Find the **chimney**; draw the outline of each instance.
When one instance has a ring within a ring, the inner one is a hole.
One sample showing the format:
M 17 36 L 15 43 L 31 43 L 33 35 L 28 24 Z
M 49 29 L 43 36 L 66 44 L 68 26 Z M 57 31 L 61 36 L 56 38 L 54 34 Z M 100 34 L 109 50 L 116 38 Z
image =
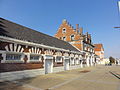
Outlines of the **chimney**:
M 63 19 L 62 23 L 67 23 L 67 20 L 65 19 Z
M 83 28 L 81 26 L 80 31 L 80 35 L 83 35 Z
M 91 39 L 91 34 L 88 34 L 89 39 Z
M 88 39 L 88 32 L 86 32 L 86 35 Z
M 79 24 L 76 24 L 76 31 L 78 34 L 79 30 Z

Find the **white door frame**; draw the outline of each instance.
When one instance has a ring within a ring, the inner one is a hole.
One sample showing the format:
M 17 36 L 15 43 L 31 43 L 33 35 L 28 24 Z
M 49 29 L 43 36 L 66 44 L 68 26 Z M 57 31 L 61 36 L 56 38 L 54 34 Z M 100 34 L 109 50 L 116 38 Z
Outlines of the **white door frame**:
M 70 62 L 69 63 L 70 59 L 69 57 L 64 57 L 64 70 L 69 70 L 70 66 L 69 64 Z
M 44 58 L 45 63 L 44 66 L 45 74 L 52 73 L 53 71 L 53 56 L 51 55 L 45 55 Z

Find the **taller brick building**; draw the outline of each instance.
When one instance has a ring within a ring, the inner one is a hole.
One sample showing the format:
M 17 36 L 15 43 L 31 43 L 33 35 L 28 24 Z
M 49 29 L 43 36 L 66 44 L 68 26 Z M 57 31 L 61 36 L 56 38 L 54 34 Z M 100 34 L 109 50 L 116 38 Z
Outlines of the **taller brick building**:
M 87 31 L 86 34 L 83 34 L 83 28 L 80 28 L 78 24 L 76 24 L 76 29 L 73 28 L 67 21 L 68 20 L 63 20 L 63 21 L 62 23 L 57 31 L 57 33 L 55 35 L 56 38 L 63 40 L 69 43 L 73 46 L 77 48 L 79 51 L 83 51 L 85 54 L 84 59 L 87 61 L 85 61 L 87 64 L 87 66 L 92 65 L 93 65 L 93 63 L 95 59 L 94 49 L 94 45 L 93 45 L 91 36 Z

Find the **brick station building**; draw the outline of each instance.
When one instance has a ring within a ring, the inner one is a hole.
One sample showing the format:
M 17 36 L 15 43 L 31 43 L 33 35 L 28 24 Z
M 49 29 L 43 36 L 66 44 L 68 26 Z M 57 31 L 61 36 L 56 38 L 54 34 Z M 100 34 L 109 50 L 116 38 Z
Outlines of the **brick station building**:
M 83 35 L 83 30 L 76 25 L 76 29 L 73 29 L 71 25 L 68 24 L 66 20 L 64 20 L 54 37 L 47 35 L 29 28 L 23 26 L 12 22 L 2 18 L 0 18 L 0 71 L 2 74 L 0 75 L 6 78 L 5 76 L 14 76 L 14 73 L 19 74 L 17 75 L 22 74 L 22 76 L 26 77 L 49 73 L 56 72 L 73 69 L 78 68 L 85 66 L 91 66 L 95 63 L 95 59 L 94 46 L 92 43 L 91 35 L 87 33 Z M 12 72 L 8 74 L 4 73 L 7 72 Z
M 84 53 L 74 47 L 70 44 L 62 40 L 60 40 L 56 38 L 42 33 L 31 29 L 17 24 L 2 18 L 0 18 L 0 54 L 3 58 L 3 60 L 0 60 L 0 71 L 3 72 L 18 71 L 25 70 L 29 70 L 38 69 L 43 70 L 43 73 L 49 73 L 56 72 L 62 70 L 68 70 L 73 68 L 82 67 L 82 63 L 81 63 L 83 59 L 82 57 Z M 74 63 L 73 66 L 70 66 L 70 60 L 71 58 L 74 59 Z
M 65 41 L 69 43 L 73 46 L 78 50 L 84 52 L 84 56 L 83 54 L 84 60 L 83 60 L 87 65 L 88 66 L 92 66 L 95 62 L 95 58 L 94 45 L 93 45 L 91 36 L 87 31 L 86 34 L 83 34 L 83 28 L 80 28 L 78 24 L 76 24 L 76 29 L 74 29 L 72 25 L 67 22 L 67 20 L 63 20 L 63 21 L 58 30 L 57 29 L 57 34 L 56 32 L 55 37 L 61 40 Z M 71 61 L 73 61 L 72 59 Z M 73 63 L 74 65 L 74 62 Z

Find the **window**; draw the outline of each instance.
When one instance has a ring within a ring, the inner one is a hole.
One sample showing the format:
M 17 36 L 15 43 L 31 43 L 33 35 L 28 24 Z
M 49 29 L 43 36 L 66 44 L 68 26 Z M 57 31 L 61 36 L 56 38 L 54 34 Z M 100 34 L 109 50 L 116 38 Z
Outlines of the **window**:
M 6 60 L 21 60 L 21 55 L 17 54 L 6 54 Z
M 66 33 L 66 28 L 63 28 L 62 31 L 62 33 Z
M 35 55 L 37 56 L 33 55 L 31 55 L 30 58 L 30 60 L 39 60 L 40 58 L 40 56 Z
M 56 62 L 62 62 L 62 57 L 57 56 L 56 58 Z
M 71 40 L 74 40 L 74 35 L 72 35 L 70 36 Z
M 66 37 L 63 37 L 64 42 L 66 39 Z

